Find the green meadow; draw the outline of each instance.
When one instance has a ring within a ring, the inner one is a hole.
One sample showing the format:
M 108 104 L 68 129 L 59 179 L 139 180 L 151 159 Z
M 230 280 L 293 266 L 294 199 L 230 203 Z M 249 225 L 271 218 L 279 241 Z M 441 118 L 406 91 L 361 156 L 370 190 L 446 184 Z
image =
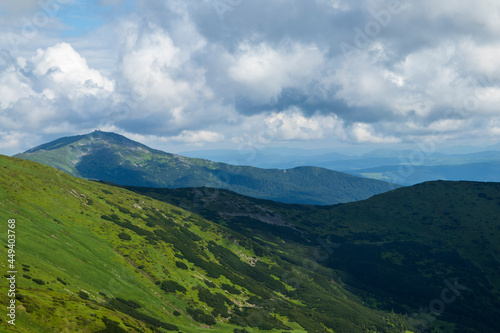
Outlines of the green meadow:
M 32 162 L 0 156 L 0 220 L 4 221 L 0 236 L 2 244 L 7 247 L 7 220 L 16 219 L 15 267 L 16 271 L 16 332 L 315 332 L 399 332 L 412 329 L 407 317 L 366 306 L 359 297 L 348 291 L 330 268 L 312 271 L 281 256 L 271 246 L 196 214 L 167 203 L 120 188 L 75 178 L 62 171 Z M 0 289 L 0 299 L 3 309 L 9 302 L 6 278 Z M 4 331 L 13 330 L 6 315 L 2 314 L 0 324 Z M 3 253 L 2 268 L 7 275 L 7 248 Z

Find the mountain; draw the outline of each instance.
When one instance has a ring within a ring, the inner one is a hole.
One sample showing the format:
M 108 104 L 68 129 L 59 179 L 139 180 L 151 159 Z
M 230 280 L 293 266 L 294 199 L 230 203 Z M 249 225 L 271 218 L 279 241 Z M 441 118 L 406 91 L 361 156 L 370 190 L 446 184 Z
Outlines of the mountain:
M 398 189 L 361 201 L 331 206 L 291 205 L 256 199 L 217 189 L 162 189 L 128 188 L 132 191 L 188 209 L 242 234 L 249 235 L 263 246 L 273 244 L 280 249 L 281 257 L 303 265 L 333 269 L 350 291 L 359 297 L 370 307 L 411 316 L 419 332 L 499 332 L 500 300 L 500 200 L 500 183 L 462 182 L 436 181 Z M 316 259 L 316 264 L 310 264 L 311 257 Z
M 0 330 L 22 332 L 233 332 L 391 332 L 414 331 L 407 317 L 367 306 L 358 296 L 351 292 L 338 274 L 333 269 L 296 263 L 297 258 L 285 253 L 281 244 L 267 243 L 250 234 L 246 235 L 178 207 L 123 189 L 72 177 L 57 169 L 29 161 L 0 156 L 0 218 L 3 222 L 2 243 L 9 250 L 10 264 L 4 259 L 4 274 L 14 269 L 18 273 L 9 273 L 0 285 L 0 300 L 4 313 L 0 320 Z M 13 299 L 10 289 L 15 290 L 15 329 L 7 322 L 6 309 Z M 307 247 L 299 245 L 294 252 L 307 251 Z M 13 274 L 16 288 L 11 287 Z
M 321 150 L 304 151 L 300 150 L 278 150 L 274 154 L 274 149 L 264 148 L 259 150 L 223 151 L 188 152 L 189 156 L 211 158 L 221 162 L 246 163 L 256 167 L 272 167 L 286 168 L 306 165 L 335 170 L 358 176 L 400 184 L 406 186 L 428 181 L 441 180 L 485 181 L 494 182 L 500 181 L 500 153 L 497 146 L 488 147 L 482 150 L 478 148 L 461 146 L 453 147 L 431 153 L 412 150 L 379 149 L 359 156 L 349 156 L 333 153 L 325 153 Z
M 405 185 L 411 185 L 427 181 L 431 179 L 458 181 L 473 181 L 496 182 L 500 182 L 500 161 L 496 162 L 490 162 L 470 163 L 454 165 L 438 165 L 434 166 L 406 165 L 401 165 L 385 166 L 373 168 L 358 170 L 354 173 L 357 175 L 391 182 L 396 182 Z
M 350 175 L 317 167 L 299 167 L 285 170 L 269 169 L 262 169 L 246 166 L 237 166 L 200 159 L 190 158 L 155 150 L 117 134 L 97 131 L 90 134 L 64 138 L 31 149 L 14 157 L 30 160 L 55 167 L 77 177 L 102 180 L 123 185 L 172 188 L 191 187 L 208 187 L 228 189 L 238 193 L 254 197 L 289 203 L 316 204 L 321 205 L 360 200 L 393 189 L 399 186 L 384 182 Z
M 202 158 L 214 161 L 239 165 L 249 165 L 261 168 L 275 168 L 284 169 L 306 165 L 313 166 L 322 161 L 327 160 L 339 160 L 350 159 L 350 157 L 345 155 L 322 149 L 296 149 L 283 147 L 283 148 L 242 149 L 238 150 L 227 149 L 213 150 L 206 150 L 182 152 L 181 155 L 194 158 Z

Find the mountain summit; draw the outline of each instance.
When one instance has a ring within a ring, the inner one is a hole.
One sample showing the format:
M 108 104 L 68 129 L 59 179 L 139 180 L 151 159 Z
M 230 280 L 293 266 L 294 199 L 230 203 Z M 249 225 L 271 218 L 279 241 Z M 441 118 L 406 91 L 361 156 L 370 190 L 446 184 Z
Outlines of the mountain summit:
M 14 157 L 33 161 L 55 167 L 77 177 L 102 180 L 122 185 L 163 188 L 206 187 L 227 189 L 247 196 L 289 203 L 315 204 L 324 205 L 361 200 L 394 189 L 397 185 L 371 179 L 367 179 L 317 167 L 299 167 L 285 170 L 256 168 L 247 166 L 238 166 L 201 159 L 185 157 L 156 150 L 117 134 L 98 131 L 89 134 L 62 138 L 36 147 Z

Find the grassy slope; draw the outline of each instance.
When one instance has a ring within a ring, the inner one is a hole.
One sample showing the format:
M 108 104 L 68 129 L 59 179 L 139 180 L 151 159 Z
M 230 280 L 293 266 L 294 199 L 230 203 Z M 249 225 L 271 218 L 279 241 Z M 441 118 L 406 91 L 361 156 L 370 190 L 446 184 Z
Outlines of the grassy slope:
M 245 197 L 231 192 L 213 189 L 131 189 L 138 192 L 171 203 L 198 213 L 242 233 L 250 233 L 263 243 L 281 244 L 276 248 L 290 255 L 289 260 L 300 263 L 302 259 L 312 257 L 320 237 L 336 244 L 331 254 L 320 261 L 325 267 L 333 268 L 347 285 L 368 304 L 376 308 L 411 314 L 417 313 L 415 320 L 424 322 L 427 326 L 435 325 L 445 332 L 451 332 L 454 324 L 457 332 L 499 332 L 500 327 L 496 319 L 500 314 L 500 196 L 500 183 L 454 182 L 430 182 L 381 194 L 364 201 L 325 207 L 317 206 L 289 205 Z M 455 281 L 469 288 L 450 304 L 446 304 L 444 312 L 435 321 L 418 310 L 428 308 L 432 301 L 440 299 L 441 292 L 446 287 L 445 280 Z M 312 244 L 308 253 L 303 247 Z
M 231 332 L 238 327 L 258 332 L 264 329 L 274 332 L 290 331 L 297 332 L 364 332 L 368 330 L 382 332 L 398 332 L 409 326 L 403 317 L 370 309 L 333 279 L 334 273 L 326 269 L 309 272 L 299 265 L 294 265 L 274 254 L 267 248 L 238 233 L 171 205 L 118 188 L 74 178 L 61 171 L 31 162 L 0 156 L 0 221 L 16 218 L 16 254 L 18 297 L 17 332 L 159 332 L 175 329 L 184 332 Z M 0 301 L 4 307 L 8 300 L 6 283 L 1 283 Z M 0 233 L 2 244 L 6 244 L 6 223 Z M 6 318 L 2 315 L 0 326 L 7 330 Z M 5 271 L 7 254 L 4 249 L 2 264 Z M 296 285 L 292 281 L 304 281 Z
M 74 176 L 90 179 L 99 179 L 123 185 L 176 188 L 185 187 L 203 187 L 224 188 L 249 196 L 291 203 L 328 204 L 358 200 L 393 189 L 396 185 L 370 179 L 363 178 L 325 169 L 313 167 L 301 167 L 287 170 L 263 169 L 245 166 L 236 166 L 199 159 L 183 157 L 155 150 L 116 134 L 100 132 L 96 132 L 86 135 L 60 139 L 14 156 L 56 167 Z

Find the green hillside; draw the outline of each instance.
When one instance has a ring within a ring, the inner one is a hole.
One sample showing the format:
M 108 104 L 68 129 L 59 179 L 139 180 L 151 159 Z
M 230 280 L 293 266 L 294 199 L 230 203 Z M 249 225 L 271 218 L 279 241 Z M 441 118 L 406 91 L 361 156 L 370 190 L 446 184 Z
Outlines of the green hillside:
M 286 170 L 270 169 L 262 169 L 246 166 L 237 166 L 200 159 L 184 157 L 155 150 L 117 134 L 96 131 L 90 134 L 59 139 L 27 151 L 14 157 L 30 160 L 55 167 L 77 177 L 102 180 L 123 185 L 163 188 L 206 187 L 228 189 L 238 193 L 254 197 L 289 203 L 317 204 L 322 205 L 361 200 L 397 187 L 397 185 L 371 179 L 358 177 L 317 167 L 300 167 Z
M 281 253 L 282 257 L 299 264 L 310 258 L 315 258 L 319 264 L 334 270 L 348 289 L 372 307 L 411 316 L 422 332 L 435 328 L 435 332 L 500 332 L 500 325 L 497 319 L 500 315 L 500 183 L 458 182 L 446 182 L 438 181 L 402 188 L 358 202 L 329 206 L 289 205 L 246 197 L 227 191 L 206 188 L 194 189 L 161 189 L 129 188 L 139 193 L 169 202 L 207 217 L 242 234 L 253 235 L 253 239 L 262 245 L 276 244 L 276 253 Z
M 16 326 L 14 331 L 3 314 L 0 318 L 0 326 L 3 331 L 30 332 L 286 332 L 399 332 L 412 329 L 405 317 L 366 306 L 360 298 L 348 290 L 334 270 L 297 264 L 277 245 L 249 237 L 175 206 L 118 188 L 72 177 L 62 171 L 33 162 L 0 156 L 0 220 L 4 221 L 0 237 L 4 247 L 2 265 L 6 276 L 8 270 L 8 221 L 15 219 L 15 245 L 16 293 Z M 7 279 L 0 286 L 0 302 L 5 310 L 9 302 Z

